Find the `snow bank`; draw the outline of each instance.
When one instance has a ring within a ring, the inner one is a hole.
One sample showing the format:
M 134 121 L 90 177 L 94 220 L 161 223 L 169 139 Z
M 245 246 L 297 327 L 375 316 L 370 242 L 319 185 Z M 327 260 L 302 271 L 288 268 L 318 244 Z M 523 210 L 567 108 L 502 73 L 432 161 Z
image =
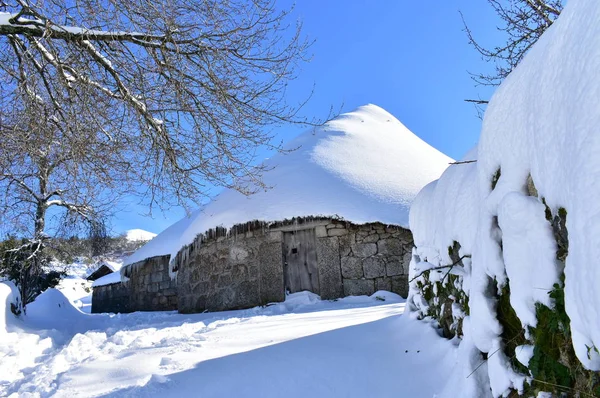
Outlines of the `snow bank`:
M 20 295 L 18 290 L 12 282 L 8 281 L 2 281 L 0 284 L 0 335 L 7 332 L 7 329 L 15 319 L 15 315 L 11 311 L 12 304 L 18 308 L 20 307 Z
M 180 314 L 173 312 L 140 312 L 116 315 L 75 315 L 75 321 L 85 320 L 77 329 L 69 329 L 73 317 L 63 312 L 63 298 L 54 292 L 41 296 L 39 310 L 47 310 L 46 318 L 63 319 L 62 326 L 54 331 L 57 322 L 33 324 L 28 318 L 23 323 L 30 333 L 11 334 L 11 339 L 0 338 L 0 396 L 49 397 L 99 396 L 108 397 L 139 396 L 182 397 L 189 396 L 212 397 L 366 397 L 430 397 L 439 391 L 452 371 L 452 362 L 456 349 L 451 342 L 439 339 L 436 331 L 421 323 L 403 317 L 404 301 L 391 293 L 377 292 L 385 301 L 364 295 L 335 301 L 321 301 L 314 294 L 303 292 L 288 296 L 289 311 L 278 305 L 242 310 L 200 314 Z
M 521 65 L 508 79 L 495 96 L 486 115 L 479 147 L 481 163 L 478 165 L 480 184 L 484 196 L 483 184 L 498 167 L 502 168 L 502 182 L 505 192 L 515 191 L 522 192 L 524 180 L 530 172 L 540 197 L 545 199 L 553 213 L 562 207 L 566 209 L 569 249 L 565 267 L 565 301 L 572 328 L 574 346 L 578 357 L 587 368 L 600 370 L 600 355 L 593 350 L 588 354 L 588 347 L 600 347 L 600 297 L 596 284 L 600 277 L 600 268 L 595 264 L 600 256 L 600 169 L 600 136 L 597 129 L 600 124 L 600 79 L 597 72 L 600 67 L 600 3 L 593 0 L 575 0 L 569 2 L 558 21 L 541 39 Z
M 451 274 L 460 276 L 461 289 L 469 296 L 469 316 L 464 318 L 464 338 L 478 350 L 491 354 L 487 361 L 488 375 L 492 392 L 496 396 L 507 393 L 510 389 L 521 390 L 530 376 L 517 374 L 503 351 L 502 328 L 496 310 L 499 294 L 510 294 L 510 304 L 522 324 L 526 339 L 531 340 L 530 329 L 537 326 L 536 309 L 539 304 L 558 312 L 548 292 L 564 292 L 566 312 L 570 321 L 571 338 L 577 358 L 586 369 L 600 370 L 600 297 L 597 286 L 600 276 L 597 260 L 600 256 L 600 137 L 597 130 L 600 123 L 600 3 L 594 0 L 573 0 L 568 2 L 560 17 L 535 45 L 514 72 L 505 80 L 492 99 L 486 112 L 476 156 L 478 162 L 451 166 L 440 179 L 424 188 L 416 199 L 410 214 L 410 224 L 416 246 L 411 266 L 409 308 L 422 316 L 429 316 L 431 301 L 425 300 L 423 293 L 424 278 L 418 275 L 425 269 L 448 266 L 453 263 L 449 249 L 456 240 L 460 245 L 460 256 L 471 256 L 462 267 L 452 267 Z M 531 357 L 529 350 L 516 357 L 527 363 Z M 465 367 L 473 366 L 466 355 L 459 359 Z M 473 152 L 464 159 L 474 158 Z
M 86 329 L 85 324 L 88 323 L 87 319 L 90 315 L 84 313 L 74 306 L 72 302 L 59 290 L 52 288 L 45 291 L 31 303 L 27 305 L 27 320 L 28 324 L 45 329 L 51 329 L 76 331 L 82 329 Z
M 266 166 L 273 169 L 264 174 L 264 183 L 272 188 L 248 197 L 233 190 L 226 190 L 202 209 L 174 224 L 127 259 L 125 264 L 131 264 L 154 256 L 170 254 L 173 259 L 180 248 L 192 242 L 197 235 L 217 226 L 228 228 L 236 224 L 254 220 L 275 221 L 306 216 L 336 216 L 358 224 L 377 221 L 407 227 L 409 206 L 422 187 L 439 176 L 452 160 L 417 137 L 388 112 L 374 105 L 368 105 L 342 115 L 320 128 L 305 132 L 287 145 L 287 149 L 299 149 L 287 154 L 278 154 L 264 162 Z
M 272 303 L 267 306 L 269 314 L 280 314 L 290 312 L 305 311 L 310 308 L 321 309 L 325 306 L 331 305 L 329 301 L 322 301 L 319 295 L 308 291 L 304 291 L 286 295 L 285 301 L 280 303 Z M 335 306 L 369 304 L 380 302 L 393 303 L 401 303 L 405 301 L 401 296 L 391 292 L 382 290 L 376 292 L 370 296 L 350 296 L 335 300 Z M 257 307 L 249 311 L 255 311 L 264 312 L 265 310 L 261 307 Z

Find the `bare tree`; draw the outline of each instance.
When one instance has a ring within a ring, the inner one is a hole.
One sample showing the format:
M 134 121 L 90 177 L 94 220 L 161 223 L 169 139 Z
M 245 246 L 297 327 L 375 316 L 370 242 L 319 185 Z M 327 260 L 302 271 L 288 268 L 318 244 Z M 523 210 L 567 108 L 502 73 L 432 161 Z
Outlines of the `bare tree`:
M 288 105 L 285 99 L 287 85 L 295 77 L 298 65 L 304 61 L 309 43 L 302 38 L 300 24 L 288 26 L 289 10 L 278 11 L 273 0 L 16 0 L 0 2 L 0 217 L 30 239 L 22 250 L 28 252 L 23 273 L 39 273 L 41 253 L 47 241 L 47 216 L 58 214 L 66 221 L 91 223 L 112 206 L 119 194 L 137 193 L 148 206 L 189 205 L 202 200 L 214 185 L 235 189 L 247 194 L 266 188 L 261 179 L 265 167 L 256 164 L 257 149 L 264 147 L 281 151 L 280 144 L 273 141 L 273 127 L 286 123 L 313 123 L 297 115 L 303 103 Z
M 29 104 L 43 103 L 47 121 L 65 134 L 76 135 L 92 126 L 112 142 L 126 143 L 136 162 L 137 180 L 148 189 L 144 196 L 149 204 L 187 204 L 189 200 L 198 201 L 207 193 L 207 186 L 216 184 L 249 193 L 265 188 L 261 181 L 262 167 L 254 164 L 258 147 L 280 149 L 279 144 L 273 142 L 272 127 L 282 123 L 307 121 L 297 116 L 300 106 L 288 106 L 285 100 L 286 88 L 300 62 L 304 60 L 308 43 L 302 39 L 299 24 L 291 28 L 286 24 L 290 12 L 277 10 L 273 0 L 47 0 L 31 1 L 17 0 L 2 3 L 5 13 L 0 14 L 0 65 L 3 94 L 11 102 L 29 95 Z
M 86 129 L 82 126 L 76 135 L 65 134 L 52 123 L 48 123 L 46 114 L 37 112 L 47 110 L 39 104 L 30 104 L 23 102 L 2 105 L 0 131 L 0 184 L 0 215 L 3 224 L 11 226 L 12 233 L 28 238 L 17 247 L 11 249 L 5 258 L 11 265 L 11 273 L 20 288 L 24 306 L 32 299 L 36 290 L 35 281 L 39 281 L 43 273 L 43 266 L 49 261 L 45 248 L 50 244 L 47 222 L 50 215 L 58 219 L 52 223 L 55 230 L 67 226 L 72 234 L 75 227 L 88 225 L 92 229 L 107 215 L 111 213 L 120 195 L 131 191 L 130 175 L 131 163 L 126 157 L 128 149 L 122 144 L 110 140 L 93 126 Z M 22 110 L 16 105 L 25 105 Z
M 465 31 L 470 43 L 486 61 L 494 63 L 495 69 L 493 73 L 470 73 L 477 84 L 488 86 L 498 86 L 520 62 L 533 45 L 552 24 L 560 14 L 563 8 L 563 0 L 487 0 L 500 19 L 502 25 L 496 28 L 505 33 L 506 41 L 500 45 L 489 48 L 481 44 L 475 38 L 464 17 L 461 12 Z M 479 106 L 488 102 L 487 100 L 477 99 L 470 99 L 466 101 Z

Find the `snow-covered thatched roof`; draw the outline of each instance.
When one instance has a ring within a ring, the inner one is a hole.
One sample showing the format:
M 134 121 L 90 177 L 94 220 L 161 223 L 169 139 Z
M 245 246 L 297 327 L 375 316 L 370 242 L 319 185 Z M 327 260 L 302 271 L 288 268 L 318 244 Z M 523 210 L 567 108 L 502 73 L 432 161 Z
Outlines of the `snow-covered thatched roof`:
M 268 222 L 308 216 L 336 217 L 358 224 L 373 222 L 380 222 L 408 227 L 408 214 L 411 203 L 421 188 L 431 181 L 437 179 L 453 160 L 421 140 L 388 112 L 375 105 L 367 105 L 338 117 L 319 128 L 305 132 L 288 144 L 287 148 L 300 148 L 290 153 L 279 153 L 264 162 L 273 169 L 264 174 L 264 182 L 272 188 L 248 197 L 234 190 L 225 190 L 207 205 L 168 228 L 128 258 L 124 264 L 131 264 L 156 256 L 170 254 L 172 259 L 180 248 L 192 242 L 197 235 L 217 226 L 228 228 L 236 224 L 257 220 Z

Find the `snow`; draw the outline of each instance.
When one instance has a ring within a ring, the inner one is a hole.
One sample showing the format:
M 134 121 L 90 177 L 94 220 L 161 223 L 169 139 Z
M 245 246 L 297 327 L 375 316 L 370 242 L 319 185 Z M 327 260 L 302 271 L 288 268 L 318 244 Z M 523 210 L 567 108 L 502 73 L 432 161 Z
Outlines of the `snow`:
M 590 347 L 600 347 L 600 295 L 597 288 L 600 272 L 597 261 L 600 256 L 600 140 L 598 129 L 600 122 L 600 80 L 597 72 L 600 67 L 600 3 L 594 0 L 573 0 L 568 2 L 560 17 L 547 31 L 495 93 L 485 114 L 479 145 L 465 160 L 477 158 L 477 162 L 450 166 L 438 181 L 428 185 L 418 195 L 410 213 L 410 225 L 416 245 L 410 271 L 413 277 L 423 269 L 451 264 L 447 249 L 456 241 L 461 244 L 461 255 L 472 255 L 462 272 L 464 290 L 469 296 L 469 316 L 462 343 L 469 346 L 458 360 L 461 366 L 470 371 L 475 369 L 470 348 L 488 353 L 487 376 L 493 396 L 500 396 L 522 388 L 524 376 L 515 373 L 500 347 L 501 326 L 496 318 L 494 292 L 490 292 L 490 280 L 497 280 L 499 289 L 509 282 L 511 304 L 524 327 L 536 325 L 535 304 L 540 303 L 552 308 L 554 304 L 548 295 L 554 284 L 562 284 L 560 276 L 564 270 L 565 304 L 577 357 L 586 369 L 600 370 L 600 354 Z M 542 197 L 553 215 L 566 208 L 566 225 L 568 232 L 568 254 L 564 266 L 556 260 L 557 246 L 551 225 L 546 219 Z M 427 304 L 412 283 L 408 304 L 412 312 L 425 314 Z M 527 184 L 528 174 L 533 180 L 539 196 L 528 196 Z M 531 357 L 530 349 L 523 347 L 523 353 L 516 352 L 520 361 L 526 364 Z M 493 177 L 499 169 L 500 177 L 492 190 Z
M 121 274 L 118 272 L 114 272 L 112 273 L 104 276 L 98 279 L 93 282 L 92 287 L 94 287 L 103 286 L 122 282 L 121 281 Z
M 273 169 L 265 173 L 263 182 L 271 188 L 248 197 L 234 190 L 226 190 L 203 208 L 174 224 L 127 259 L 124 264 L 131 264 L 151 257 L 170 254 L 173 259 L 180 248 L 192 242 L 197 235 L 217 226 L 228 228 L 236 224 L 254 220 L 270 222 L 305 216 L 337 217 L 359 224 L 377 221 L 388 224 L 408 226 L 408 214 L 410 205 L 421 188 L 439 176 L 452 160 L 420 139 L 389 113 L 376 105 L 366 105 L 336 118 L 322 127 L 305 132 L 287 145 L 286 149 L 298 149 L 286 154 L 280 153 L 265 161 L 266 166 Z
M 440 339 L 434 328 L 403 315 L 404 303 L 400 297 L 388 292 L 378 292 L 371 296 L 352 297 L 335 301 L 322 301 L 311 292 L 294 293 L 283 303 L 246 310 L 187 315 L 170 312 L 137 313 L 116 315 L 83 313 L 70 305 L 68 301 L 58 290 L 48 290 L 30 305 L 27 316 L 14 321 L 20 325 L 7 334 L 10 347 L 4 337 L 0 340 L 0 353 L 5 355 L 0 363 L 0 396 L 93 396 L 198 396 L 325 397 L 332 396 L 359 397 L 432 396 L 440 391 L 452 371 L 457 349 L 451 342 Z M 19 340 L 33 345 L 16 344 Z
M 597 199 L 600 194 L 600 137 L 597 130 L 600 123 L 600 80 L 597 73 L 600 62 L 600 3 L 592 0 L 575 0 L 568 2 L 558 21 L 547 31 L 515 71 L 500 88 L 492 100 L 485 117 L 479 148 L 479 177 L 482 197 L 488 196 L 484 184 L 500 165 L 504 192 L 522 192 L 525 179 L 530 172 L 539 194 L 555 214 L 559 207 L 566 208 L 569 250 L 565 266 L 565 303 L 577 357 L 587 369 L 600 370 L 600 355 L 593 350 L 588 354 L 588 347 L 600 347 L 600 297 L 596 286 L 600 276 L 600 267 L 595 266 L 600 254 L 600 203 Z M 538 252 L 539 260 L 549 255 L 550 246 Z
M 128 241 L 149 241 L 153 239 L 153 238 L 157 236 L 157 234 L 147 231 L 140 229 L 132 229 L 128 230 L 124 233 L 125 237 Z
M 516 357 L 519 362 L 525 366 L 528 366 L 530 361 L 534 354 L 534 346 L 530 345 L 521 345 L 516 347 L 515 351 Z
M 555 263 L 557 246 L 553 235 L 552 228 L 545 218 L 545 207 L 535 198 L 526 196 L 519 192 L 511 192 L 505 195 L 498 207 L 498 218 L 503 237 L 503 257 L 506 269 L 506 274 L 510 281 L 511 293 L 510 301 L 512 306 L 524 327 L 529 326 L 535 327 L 537 323 L 535 311 L 535 303 L 540 303 L 550 307 L 554 306 L 548 294 L 559 280 L 559 270 Z
M 88 281 L 85 279 L 75 276 L 71 274 L 62 279 L 56 287 L 71 303 L 75 307 L 84 312 L 91 312 L 91 304 L 92 282 Z M 119 275 L 118 271 L 116 274 Z
M 13 315 L 11 311 L 11 305 L 17 305 L 20 299 L 19 294 L 17 289 L 13 283 L 9 281 L 2 281 L 0 284 L 0 337 L 7 331 L 13 320 Z

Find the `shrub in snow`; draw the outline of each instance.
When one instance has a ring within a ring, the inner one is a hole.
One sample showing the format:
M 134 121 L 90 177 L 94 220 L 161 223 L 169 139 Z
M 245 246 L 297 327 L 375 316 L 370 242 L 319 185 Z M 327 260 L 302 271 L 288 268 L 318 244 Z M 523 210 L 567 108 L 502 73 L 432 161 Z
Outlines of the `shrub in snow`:
M 451 165 L 439 180 L 426 186 L 417 197 L 411 209 L 410 224 L 416 245 L 410 271 L 409 309 L 415 317 L 435 319 L 447 335 L 460 337 L 459 369 L 466 369 L 464 390 L 476 391 L 474 384 L 488 383 L 493 396 L 505 396 L 514 392 L 528 396 L 544 392 L 574 396 L 600 396 L 600 296 L 598 292 L 600 247 L 600 169 L 599 165 L 600 83 L 597 72 L 600 62 L 600 3 L 593 0 L 572 0 L 560 17 L 497 91 L 487 111 L 478 148 L 465 156 L 465 160 L 478 160 L 474 163 Z
M 21 300 L 24 311 L 25 305 L 33 301 L 40 293 L 49 288 L 56 286 L 65 272 L 47 269 L 52 259 L 43 252 L 45 244 L 35 240 L 17 239 L 11 236 L 7 240 L 0 242 L 0 276 L 14 282 L 21 292 Z

